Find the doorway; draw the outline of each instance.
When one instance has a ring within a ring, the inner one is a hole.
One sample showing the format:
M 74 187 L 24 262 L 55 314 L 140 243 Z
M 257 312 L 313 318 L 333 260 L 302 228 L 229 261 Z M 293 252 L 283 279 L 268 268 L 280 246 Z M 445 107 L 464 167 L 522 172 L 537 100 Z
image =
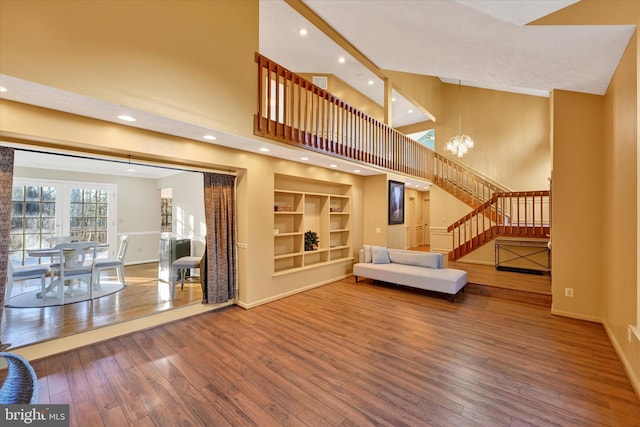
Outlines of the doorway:
M 16 261 L 29 262 L 24 250 L 26 246 L 49 247 L 48 236 L 63 234 L 88 235 L 106 240 L 111 250 L 116 251 L 120 235 L 129 236 L 129 246 L 125 259 L 125 275 L 127 286 L 120 292 L 97 299 L 61 306 L 38 308 L 5 308 L 2 329 L 3 340 L 15 348 L 122 322 L 189 305 L 202 303 L 202 292 L 198 279 L 187 280 L 182 290 L 179 284 L 174 299 L 170 295 L 170 284 L 159 279 L 159 247 L 162 235 L 176 235 L 166 229 L 180 230 L 180 237 L 190 241 L 196 257 L 198 248 L 203 248 L 206 231 L 204 224 L 203 180 L 202 172 L 187 171 L 173 168 L 131 164 L 92 158 L 15 150 L 14 183 L 22 187 L 22 193 L 29 186 L 30 195 L 23 195 L 23 202 L 39 193 L 39 206 L 23 207 L 19 230 L 15 229 L 16 245 L 13 255 Z M 162 203 L 161 188 L 177 189 L 180 195 L 172 197 L 170 206 Z M 13 292 L 27 292 L 33 290 L 28 282 Z M 163 229 L 162 220 L 173 222 Z M 180 220 L 179 228 L 175 226 L 178 216 Z M 167 211 L 167 205 L 172 209 L 171 215 Z M 77 183 L 88 183 L 92 186 L 81 185 Z

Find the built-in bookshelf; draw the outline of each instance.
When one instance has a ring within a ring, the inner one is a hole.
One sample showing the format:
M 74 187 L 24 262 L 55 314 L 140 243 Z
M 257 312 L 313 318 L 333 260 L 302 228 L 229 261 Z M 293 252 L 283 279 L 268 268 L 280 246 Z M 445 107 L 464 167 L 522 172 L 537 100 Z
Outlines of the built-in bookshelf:
M 274 274 L 284 274 L 303 269 L 311 268 L 351 259 L 352 255 L 351 244 L 351 201 L 349 195 L 300 191 L 285 189 L 275 189 L 274 197 Z M 317 233 L 319 240 L 318 249 L 305 251 L 304 236 L 308 230 Z

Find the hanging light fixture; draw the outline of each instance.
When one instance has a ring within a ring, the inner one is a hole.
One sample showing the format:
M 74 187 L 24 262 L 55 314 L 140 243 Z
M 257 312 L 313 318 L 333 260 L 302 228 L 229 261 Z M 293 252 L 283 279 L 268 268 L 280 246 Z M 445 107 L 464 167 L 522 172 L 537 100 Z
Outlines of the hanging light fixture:
M 459 80 L 459 111 L 458 134 L 449 139 L 446 145 L 446 150 L 457 156 L 459 158 L 463 157 L 470 149 L 474 147 L 474 142 L 472 138 L 468 135 L 462 133 L 461 103 L 461 80 Z

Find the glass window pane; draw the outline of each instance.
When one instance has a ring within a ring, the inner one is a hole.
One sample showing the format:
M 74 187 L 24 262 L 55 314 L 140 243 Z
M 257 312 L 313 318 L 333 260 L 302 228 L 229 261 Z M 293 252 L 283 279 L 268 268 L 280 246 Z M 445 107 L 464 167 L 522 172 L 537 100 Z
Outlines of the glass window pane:
M 24 226 L 23 225 L 23 219 L 22 217 L 18 217 L 16 218 L 11 218 L 11 229 L 10 233 L 13 234 L 19 233 L 23 233 Z
M 82 203 L 71 203 L 70 208 L 70 216 L 73 217 L 81 217 L 82 215 L 82 210 L 83 206 Z
M 55 218 L 43 218 L 41 223 L 42 227 L 42 233 L 54 233 L 55 231 Z
M 98 207 L 97 211 L 97 216 L 103 217 L 107 217 L 108 215 L 108 205 L 106 204 L 100 204 L 96 206 Z
M 13 186 L 12 191 L 12 200 L 19 201 L 25 200 L 24 199 L 24 187 L 22 186 Z
M 86 217 L 84 223 L 84 228 L 87 229 L 95 229 L 96 223 L 96 219 L 94 218 Z
M 55 217 L 55 203 L 43 203 L 42 206 L 42 217 Z
M 40 219 L 36 217 L 29 217 L 25 218 L 25 232 L 28 233 L 39 233 L 40 229 Z
M 24 202 L 18 201 L 14 202 L 12 202 L 12 207 L 11 216 L 14 217 L 21 217 L 23 216 Z
M 87 217 L 95 217 L 96 215 L 96 205 L 94 204 L 85 204 L 85 211 L 84 216 Z
M 70 198 L 71 202 L 82 202 L 82 190 L 80 189 L 71 189 L 70 192 Z
M 23 237 L 22 233 L 19 235 L 11 235 L 10 238 L 9 247 L 9 251 L 15 251 L 22 250 L 24 246 Z
M 97 200 L 95 200 L 99 203 L 108 203 L 108 191 L 104 190 L 98 190 L 97 193 Z
M 28 249 L 35 249 L 40 248 L 40 235 L 39 233 L 37 234 L 25 234 L 25 248 Z
M 42 201 L 45 202 L 55 202 L 56 200 L 56 191 L 54 187 L 42 187 Z
M 25 205 L 25 216 L 29 217 L 33 217 L 34 216 L 39 217 L 40 215 L 40 203 L 36 202 L 27 202 Z
M 26 200 L 29 201 L 40 201 L 40 191 L 39 187 L 28 186 L 25 188 L 26 194 Z
M 84 202 L 87 203 L 95 203 L 96 201 L 96 190 L 86 189 L 84 191 Z

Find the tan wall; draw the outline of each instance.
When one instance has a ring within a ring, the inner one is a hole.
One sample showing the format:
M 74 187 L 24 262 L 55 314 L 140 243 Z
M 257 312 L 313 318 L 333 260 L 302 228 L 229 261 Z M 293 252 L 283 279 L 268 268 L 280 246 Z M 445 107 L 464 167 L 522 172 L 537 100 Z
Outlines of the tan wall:
M 387 246 L 388 211 L 387 204 L 387 177 L 385 173 L 384 175 L 369 176 L 364 178 L 364 192 L 366 196 L 363 203 L 363 244 L 382 246 Z
M 255 112 L 257 81 L 257 66 L 252 58 L 258 49 L 258 4 L 257 0 L 237 1 L 193 1 L 189 0 L 145 1 L 13 1 L 1 0 L 0 8 L 0 73 L 12 76 L 194 124 L 244 135 L 252 135 L 252 116 Z
M 625 365 L 636 391 L 640 396 L 640 336 L 628 338 L 628 325 L 640 326 L 639 244 L 640 200 L 637 168 L 640 160 L 637 148 L 640 123 L 637 116 L 640 109 L 640 98 L 637 91 L 640 86 L 640 47 L 637 28 L 620 62 L 604 97 L 603 114 L 602 162 L 603 166 L 602 206 L 604 206 L 602 224 L 603 235 L 602 266 L 602 277 L 603 321 L 611 339 Z M 572 25 L 581 24 L 598 25 L 623 24 L 640 25 L 640 1 L 618 1 L 613 8 L 610 0 L 592 0 L 579 2 L 535 22 L 539 25 Z M 559 198 L 555 191 L 556 184 L 554 180 L 554 213 Z M 554 155 L 554 175 L 565 164 L 555 164 L 556 158 Z M 554 261 L 553 271 L 555 283 L 557 266 Z M 554 251 L 556 246 L 556 232 L 554 231 Z M 554 214 L 554 230 L 558 229 Z M 565 262 L 564 258 L 558 257 L 557 262 Z
M 351 86 L 334 75 L 317 73 L 313 74 L 303 73 L 297 73 L 302 77 L 312 82 L 313 76 L 322 76 L 327 77 L 327 91 L 341 100 L 353 107 L 382 122 L 384 121 L 384 111 L 383 107 L 364 95 L 360 92 L 356 90 Z
M 143 152 L 146 160 L 164 164 L 185 165 L 206 169 L 239 171 L 238 186 L 239 302 L 244 306 L 248 307 L 342 277 L 351 272 L 351 262 L 345 262 L 282 276 L 273 277 L 273 205 L 274 173 L 304 177 L 352 186 L 352 247 L 359 248 L 362 244 L 362 232 L 358 224 L 362 224 L 364 192 L 363 178 L 359 176 L 222 147 L 202 142 L 192 141 L 48 110 L 9 101 L 0 101 L 0 133 L 2 141 L 9 141 L 20 147 L 34 140 L 42 140 L 40 144 L 56 149 L 68 149 L 72 151 L 127 156 L 126 147 L 136 147 Z M 167 157 L 166 153 L 173 153 L 172 159 Z
M 603 236 L 602 232 L 603 216 L 603 169 L 602 162 L 603 100 L 601 96 L 562 91 L 553 91 L 553 132 L 554 136 L 553 171 L 552 237 L 553 241 L 552 252 L 553 276 L 552 280 L 553 312 L 601 322 L 603 311 L 602 300 Z M 565 288 L 574 288 L 574 297 L 565 297 Z
M 638 228 L 638 192 L 637 179 L 638 151 L 637 147 L 638 107 L 638 44 L 636 35 L 628 47 L 620 63 L 604 98 L 604 121 L 603 158 L 604 167 L 603 194 L 604 217 L 603 222 L 603 279 L 604 323 L 614 342 L 627 360 L 635 376 L 636 386 L 640 388 L 640 343 L 636 337 L 629 342 L 627 335 L 629 325 L 636 325 L 636 314 L 639 309 L 636 294 L 638 290 L 637 264 Z
M 421 108 L 426 112 L 430 119 L 436 118 L 436 121 L 439 120 L 442 110 L 443 98 L 443 82 L 437 77 L 387 70 L 383 72 L 389 76 L 393 88 L 405 98 Z
M 550 170 L 549 102 L 547 98 L 462 86 L 461 90 L 462 108 L 462 132 L 468 134 L 474 139 L 475 145 L 473 149 L 458 161 L 515 191 L 547 190 Z M 445 84 L 443 110 L 436 122 L 436 152 L 444 154 L 447 140 L 458 133 L 458 118 L 459 106 L 457 85 Z

